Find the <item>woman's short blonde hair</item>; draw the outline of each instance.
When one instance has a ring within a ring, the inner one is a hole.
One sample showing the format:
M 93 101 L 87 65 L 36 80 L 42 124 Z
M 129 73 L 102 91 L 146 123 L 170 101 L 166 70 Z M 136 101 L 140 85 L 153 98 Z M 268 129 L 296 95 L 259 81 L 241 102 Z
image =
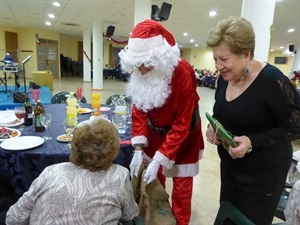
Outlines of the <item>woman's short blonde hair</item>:
M 113 161 L 116 157 L 118 155 L 120 144 L 118 132 L 115 126 L 111 123 L 104 119 L 99 118 L 88 122 L 78 127 L 73 134 L 71 155 L 70 156 L 70 161 L 75 164 L 91 171 L 103 170 L 107 170 L 111 166 Z
M 255 57 L 254 56 L 255 42 L 255 35 L 254 30 L 252 25 L 249 21 L 242 17 L 236 17 L 230 16 L 229 18 L 219 21 L 215 27 L 210 30 L 208 36 L 206 40 L 206 47 L 211 48 L 218 46 L 222 43 L 226 44 L 234 54 L 242 54 L 246 50 L 251 50 L 251 58 Z

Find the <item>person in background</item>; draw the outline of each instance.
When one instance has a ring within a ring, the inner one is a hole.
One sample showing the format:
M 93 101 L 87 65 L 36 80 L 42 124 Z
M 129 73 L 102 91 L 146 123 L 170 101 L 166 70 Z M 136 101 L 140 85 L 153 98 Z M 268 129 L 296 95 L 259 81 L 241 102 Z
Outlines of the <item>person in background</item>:
M 196 91 L 196 80 L 195 73 L 191 65 L 186 61 L 180 58 L 180 51 L 175 42 L 173 35 L 168 31 L 158 22 L 151 20 L 146 20 L 139 23 L 134 27 L 127 47 L 119 53 L 122 69 L 131 74 L 126 94 L 132 98 L 133 107 L 132 110 L 132 143 L 135 149 L 133 158 L 130 165 L 131 177 L 136 176 L 144 158 L 149 159 L 150 163 L 145 174 L 145 179 L 148 184 L 158 177 L 163 186 L 165 186 L 165 177 L 172 177 L 173 181 L 172 202 L 172 209 L 178 225 L 188 225 L 190 220 L 191 212 L 191 203 L 193 184 L 193 176 L 197 175 L 199 171 L 199 160 L 202 156 L 204 145 L 201 128 L 201 124 L 198 106 L 199 97 Z
M 29 224 L 33 225 L 50 224 L 79 224 L 84 225 L 117 224 L 119 220 L 126 221 L 131 221 L 134 217 L 138 215 L 138 207 L 134 199 L 128 170 L 121 166 L 112 163 L 118 154 L 119 150 L 119 139 L 118 132 L 113 124 L 104 119 L 97 119 L 84 124 L 78 127 L 75 131 L 73 136 L 70 162 L 66 162 L 53 165 L 46 168 L 32 184 L 29 189 L 14 205 L 9 208 L 6 219 L 6 225 L 16 225 Z
M 281 71 L 272 65 L 254 59 L 255 35 L 253 27 L 249 21 L 240 17 L 230 17 L 219 22 L 209 33 L 206 41 L 207 47 L 212 49 L 216 69 L 220 72 L 215 97 L 215 102 L 213 108 L 213 115 L 234 137 L 237 147 L 229 147 L 228 152 L 223 146 L 220 138 L 210 124 L 205 135 L 210 143 L 217 145 L 220 160 L 221 184 L 220 201 L 229 201 L 234 205 L 254 223 L 258 225 L 264 225 L 272 223 L 274 213 L 278 204 L 292 160 L 293 147 L 290 142 L 300 138 L 300 100 L 299 96 L 289 80 Z

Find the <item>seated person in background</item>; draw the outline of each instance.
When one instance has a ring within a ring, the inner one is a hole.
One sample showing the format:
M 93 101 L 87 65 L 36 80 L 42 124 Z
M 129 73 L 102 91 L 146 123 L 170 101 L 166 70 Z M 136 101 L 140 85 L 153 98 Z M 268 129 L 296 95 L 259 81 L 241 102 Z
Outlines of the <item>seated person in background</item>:
M 119 137 L 118 132 L 114 125 L 106 120 L 101 118 L 91 121 L 78 127 L 75 131 L 73 137 L 70 159 L 71 162 L 66 162 L 48 166 L 31 185 L 29 189 L 9 210 L 7 214 L 6 221 L 7 225 L 14 225 L 29 224 L 33 225 L 52 224 L 78 224 L 85 225 L 118 224 L 118 220 L 125 221 L 131 221 L 134 217 L 138 215 L 138 207 L 134 199 L 131 183 L 129 179 L 129 172 L 126 168 L 112 163 L 118 154 L 119 150 Z

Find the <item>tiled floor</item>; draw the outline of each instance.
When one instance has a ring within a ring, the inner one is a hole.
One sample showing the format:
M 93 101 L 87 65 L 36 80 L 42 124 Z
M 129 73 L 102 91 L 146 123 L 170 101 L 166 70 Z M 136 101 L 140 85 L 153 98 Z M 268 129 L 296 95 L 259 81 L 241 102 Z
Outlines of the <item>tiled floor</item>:
M 220 179 L 219 176 L 219 159 L 216 152 L 216 147 L 205 141 L 205 151 L 203 159 L 200 162 L 200 173 L 194 179 L 194 187 L 192 203 L 192 215 L 190 225 L 208 225 L 213 224 L 218 208 L 219 204 L 218 200 L 219 196 Z M 62 91 L 75 91 L 77 86 L 83 86 L 83 94 L 86 98 L 88 102 L 91 102 L 92 87 L 92 83 L 88 82 L 83 82 L 81 77 L 64 77 L 60 79 L 54 79 L 54 89 L 53 94 Z M 206 112 L 212 112 L 212 108 L 214 101 L 214 89 L 210 89 L 206 87 L 198 87 L 197 90 L 201 98 L 199 103 L 200 107 L 200 115 L 202 119 L 203 135 L 206 131 L 207 121 L 204 114 Z M 116 93 L 123 94 L 125 93 L 126 82 L 111 80 L 104 80 L 104 88 L 100 91 L 101 95 L 101 103 L 104 103 L 109 96 Z M 168 193 L 171 193 L 171 189 L 172 187 L 170 178 L 168 179 L 167 186 Z M 275 218 L 274 222 L 278 222 L 281 221 Z

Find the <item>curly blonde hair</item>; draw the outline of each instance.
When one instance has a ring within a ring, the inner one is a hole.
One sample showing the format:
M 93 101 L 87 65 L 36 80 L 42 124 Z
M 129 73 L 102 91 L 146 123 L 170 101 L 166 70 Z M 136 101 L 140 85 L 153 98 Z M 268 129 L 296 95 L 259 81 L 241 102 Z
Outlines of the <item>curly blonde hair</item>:
M 236 17 L 230 16 L 229 18 L 219 21 L 215 27 L 210 30 L 208 36 L 206 40 L 206 44 L 207 48 L 212 48 L 218 46 L 222 43 L 227 44 L 232 52 L 236 54 L 242 54 L 246 50 L 251 50 L 251 58 L 255 57 L 254 56 L 255 42 L 255 35 L 254 30 L 252 25 L 249 21 L 242 17 Z
M 72 141 L 72 148 L 70 157 L 70 161 L 76 165 L 80 166 L 91 171 L 105 170 L 109 169 L 113 161 L 116 157 L 118 155 L 120 144 L 118 132 L 114 125 L 108 121 L 100 118 L 95 120 L 85 123 L 77 128 L 74 133 Z

